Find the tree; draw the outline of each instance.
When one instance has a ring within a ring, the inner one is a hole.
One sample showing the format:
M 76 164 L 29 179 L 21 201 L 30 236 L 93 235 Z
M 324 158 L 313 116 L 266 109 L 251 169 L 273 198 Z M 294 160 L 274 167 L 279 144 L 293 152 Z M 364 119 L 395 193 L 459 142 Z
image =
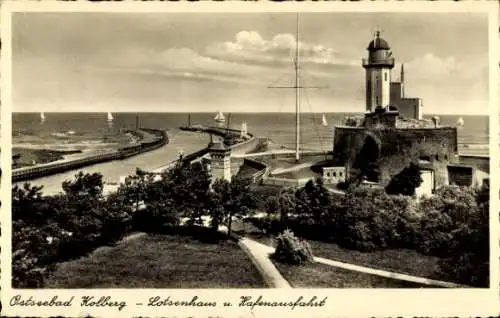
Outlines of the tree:
M 401 195 L 411 196 L 415 195 L 415 190 L 419 187 L 422 182 L 421 173 L 420 168 L 415 163 L 410 163 L 410 165 L 394 176 L 390 182 L 385 189 L 387 194 L 394 195 L 403 194 Z
M 103 198 L 103 190 L 104 184 L 102 179 L 103 177 L 101 173 L 84 173 L 80 171 L 80 172 L 75 175 L 73 180 L 65 180 L 62 184 L 63 190 L 68 197 L 75 198 L 81 198 L 85 197 L 92 200 L 99 200 Z
M 331 194 L 324 186 L 322 178 L 317 178 L 315 181 L 309 180 L 304 187 L 301 188 L 296 191 L 296 213 L 305 217 L 311 217 L 315 223 L 319 223 L 328 212 L 329 207 L 331 204 Z
M 42 195 L 42 191 L 43 187 L 37 186 L 32 186 L 28 183 L 26 183 L 21 187 L 15 184 L 12 190 L 12 220 L 22 220 L 26 223 L 32 225 L 44 224 L 46 221 L 48 207 L 45 205 L 45 201 Z
M 285 229 L 287 226 L 287 222 L 289 215 L 295 211 L 296 207 L 295 189 L 291 188 L 284 188 L 276 195 L 270 196 L 266 201 L 265 205 L 265 209 L 268 214 L 280 215 L 279 216 L 282 229 Z
M 103 208 L 105 203 L 105 199 L 103 193 L 103 185 L 102 174 L 98 173 L 88 173 L 78 172 L 73 180 L 65 180 L 62 185 L 64 191 L 63 195 L 59 197 L 62 202 L 58 212 L 58 223 L 64 230 L 72 233 L 71 241 L 66 250 L 68 257 L 81 254 L 95 246 L 101 238 L 103 222 Z
M 290 215 L 294 213 L 296 208 L 295 189 L 293 188 L 282 188 L 278 193 L 268 196 L 264 204 L 263 208 L 267 215 L 266 217 L 259 220 L 254 220 L 258 225 L 256 226 L 271 233 L 279 233 L 288 228 Z
M 133 211 L 132 207 L 128 203 L 128 198 L 122 194 L 116 192 L 107 196 L 103 209 L 103 213 L 101 214 L 102 220 L 102 237 L 104 242 L 114 242 L 120 239 L 130 230 Z
M 164 199 L 171 200 L 178 211 L 189 218 L 190 223 L 195 224 L 201 223 L 201 216 L 207 214 L 210 198 L 210 186 L 211 180 L 206 166 L 200 163 L 182 165 L 180 164 L 172 169 L 163 173 L 162 178 L 159 182 L 160 186 L 164 188 L 163 193 L 168 194 Z
M 489 216 L 489 187 L 485 186 L 475 192 L 475 197 L 478 208 L 475 213 L 468 214 L 467 219 L 463 219 L 458 228 L 451 233 L 450 242 L 450 256 L 439 263 L 442 274 L 452 280 L 465 284 L 478 287 L 488 287 L 489 285 Z
M 221 179 L 216 180 L 212 186 L 214 198 L 214 203 L 223 209 L 213 209 L 212 212 L 216 218 L 225 220 L 228 230 L 228 236 L 232 235 L 231 234 L 232 217 L 241 217 L 247 214 L 249 210 L 255 207 L 255 203 L 251 195 L 250 188 L 250 181 L 251 180 L 233 177 L 231 182 Z M 223 213 L 223 218 L 219 215 Z
M 136 210 L 139 209 L 140 203 L 146 199 L 147 195 L 147 190 L 151 185 L 154 181 L 154 175 L 137 167 L 135 175 L 129 176 L 126 178 L 124 183 L 120 185 L 117 192 L 125 196 L 130 205 L 134 205 Z
M 401 239 L 405 237 L 400 234 L 408 232 L 406 228 L 406 219 L 408 212 L 410 200 L 402 196 L 389 196 L 382 190 L 376 189 L 376 190 L 360 188 L 343 196 L 333 211 L 332 220 L 335 236 L 338 242 L 345 246 L 361 250 L 372 250 L 378 248 L 385 248 L 399 244 Z

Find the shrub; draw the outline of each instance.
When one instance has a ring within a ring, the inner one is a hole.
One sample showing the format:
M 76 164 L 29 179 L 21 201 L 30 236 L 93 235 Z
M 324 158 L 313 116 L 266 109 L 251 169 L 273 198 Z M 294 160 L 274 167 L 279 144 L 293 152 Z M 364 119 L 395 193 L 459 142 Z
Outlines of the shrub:
M 431 254 L 440 257 L 449 257 L 454 244 L 453 233 L 477 215 L 479 211 L 476 199 L 476 190 L 474 189 L 455 186 L 444 186 L 437 191 L 435 196 L 422 199 L 417 207 L 417 212 L 420 216 L 420 230 L 417 234 L 415 240 L 415 247 L 420 251 L 427 254 Z
M 422 182 L 421 173 L 420 168 L 416 164 L 412 163 L 392 178 L 392 179 L 385 189 L 388 194 L 396 195 L 400 194 L 408 196 L 412 196 L 415 195 L 415 190 L 419 187 Z
M 305 241 L 303 241 L 294 236 L 293 232 L 286 230 L 277 237 L 277 246 L 273 256 L 277 261 L 288 264 L 295 265 L 299 265 L 313 262 L 314 256 L 313 258 L 312 250 L 309 244 Z
M 484 187 L 475 194 L 476 202 L 478 206 L 477 212 L 469 216 L 469 218 L 450 234 L 450 240 L 449 257 L 440 261 L 440 269 L 442 274 L 449 279 L 465 284 L 478 287 L 489 287 L 489 259 L 490 255 L 489 242 L 489 187 Z
M 412 224 L 408 217 L 410 202 L 408 198 L 401 196 L 388 196 L 383 190 L 359 189 L 352 192 L 348 192 L 337 209 L 337 214 L 333 210 L 332 217 L 336 218 L 332 220 L 336 239 L 338 243 L 346 247 L 360 250 L 367 251 L 379 248 L 385 248 L 403 245 L 404 240 L 408 238 L 405 235 L 413 232 Z

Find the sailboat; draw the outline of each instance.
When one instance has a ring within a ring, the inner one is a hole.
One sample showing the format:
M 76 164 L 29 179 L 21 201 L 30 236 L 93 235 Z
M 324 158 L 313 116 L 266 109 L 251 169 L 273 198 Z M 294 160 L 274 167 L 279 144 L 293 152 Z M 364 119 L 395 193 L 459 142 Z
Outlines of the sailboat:
M 46 120 L 46 118 L 43 111 L 42 113 L 41 111 L 40 115 L 40 119 L 42 123 Z
M 328 123 L 324 114 L 322 116 L 322 125 L 326 127 L 328 126 Z
M 114 120 L 113 116 L 111 112 L 108 112 L 107 119 L 108 122 L 112 122 Z
M 464 126 L 464 121 L 462 117 L 460 117 L 457 121 L 456 125 L 460 127 Z
M 219 123 L 223 123 L 225 122 L 225 118 L 223 114 L 221 114 L 223 113 L 219 111 L 215 117 L 214 118 L 215 121 Z

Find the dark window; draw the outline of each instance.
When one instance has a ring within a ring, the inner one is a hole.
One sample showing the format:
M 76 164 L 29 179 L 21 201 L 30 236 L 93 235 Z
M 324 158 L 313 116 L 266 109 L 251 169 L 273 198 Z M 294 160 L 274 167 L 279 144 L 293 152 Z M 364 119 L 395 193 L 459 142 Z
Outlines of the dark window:
M 342 172 L 339 172 L 339 177 L 342 177 Z
M 328 172 L 326 173 L 327 177 L 330 177 L 330 173 Z
M 435 160 L 439 160 L 439 157 L 437 153 L 435 156 Z
M 336 177 L 336 172 L 333 172 L 333 177 Z
M 387 73 L 384 73 L 384 80 L 387 81 Z

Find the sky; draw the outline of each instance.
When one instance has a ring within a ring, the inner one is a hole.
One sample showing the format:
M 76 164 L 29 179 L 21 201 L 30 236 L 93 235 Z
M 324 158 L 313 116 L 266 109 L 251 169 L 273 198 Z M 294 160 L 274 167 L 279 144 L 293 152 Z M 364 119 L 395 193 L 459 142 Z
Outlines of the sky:
M 293 57 L 296 41 L 296 15 L 291 13 L 42 13 L 13 13 L 12 24 L 13 112 L 59 111 L 92 112 L 100 111 L 125 112 L 292 112 L 296 109 L 294 89 L 269 88 L 294 85 Z M 390 46 L 396 61 L 392 74 L 392 81 L 398 81 L 400 63 L 405 65 L 406 96 L 423 98 L 424 114 L 488 114 L 488 23 L 486 15 L 477 13 L 351 13 L 327 12 L 322 13 L 301 13 L 299 39 L 302 86 L 318 86 L 301 90 L 301 109 L 305 112 L 363 112 L 365 108 L 365 71 L 361 65 L 361 59 L 367 56 L 367 47 L 377 29 Z

